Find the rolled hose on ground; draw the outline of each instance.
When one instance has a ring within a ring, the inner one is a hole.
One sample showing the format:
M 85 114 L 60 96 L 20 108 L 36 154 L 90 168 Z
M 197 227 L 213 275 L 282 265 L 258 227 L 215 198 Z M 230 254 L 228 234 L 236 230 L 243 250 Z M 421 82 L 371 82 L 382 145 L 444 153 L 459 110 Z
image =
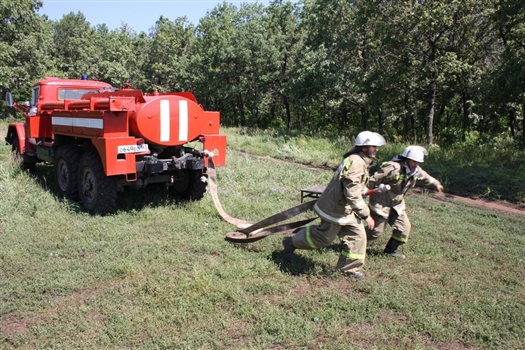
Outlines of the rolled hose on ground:
M 227 222 L 236 226 L 238 231 L 227 233 L 225 239 L 231 242 L 238 243 L 248 243 L 257 241 L 271 235 L 294 233 L 303 226 L 316 219 L 315 217 L 278 225 L 269 228 L 267 227 L 286 220 L 312 209 L 318 199 L 303 203 L 273 215 L 255 223 L 231 217 L 223 209 L 218 197 L 218 192 L 216 171 L 213 162 L 213 156 L 208 156 L 208 177 L 211 195 L 215 206 L 221 217 Z M 368 190 L 363 194 L 368 196 L 390 190 L 390 186 L 382 184 L 377 188 Z
M 313 208 L 316 200 L 306 202 L 271 216 L 255 223 L 232 217 L 225 212 L 218 197 L 216 171 L 213 162 L 213 157 L 208 157 L 208 177 L 211 195 L 215 206 L 220 216 L 227 222 L 236 226 L 237 231 L 227 233 L 225 239 L 232 242 L 241 243 L 247 243 L 256 241 L 271 235 L 292 233 L 297 230 L 302 226 L 316 219 L 314 218 L 306 219 L 279 225 L 269 228 L 266 227 L 275 224 L 293 217 Z

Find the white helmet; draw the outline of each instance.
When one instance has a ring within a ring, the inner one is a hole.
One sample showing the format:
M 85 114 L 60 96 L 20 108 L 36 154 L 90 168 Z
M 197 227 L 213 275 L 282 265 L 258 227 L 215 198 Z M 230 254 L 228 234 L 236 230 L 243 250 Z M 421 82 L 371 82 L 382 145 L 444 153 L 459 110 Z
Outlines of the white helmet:
M 427 151 L 424 147 L 420 146 L 412 145 L 413 146 L 408 146 L 403 152 L 401 155 L 402 157 L 413 160 L 419 163 L 423 163 L 424 161 L 424 156 L 428 155 Z
M 379 133 L 368 131 L 361 131 L 357 136 L 355 140 L 355 146 L 381 146 L 386 144 L 386 142 L 384 138 Z

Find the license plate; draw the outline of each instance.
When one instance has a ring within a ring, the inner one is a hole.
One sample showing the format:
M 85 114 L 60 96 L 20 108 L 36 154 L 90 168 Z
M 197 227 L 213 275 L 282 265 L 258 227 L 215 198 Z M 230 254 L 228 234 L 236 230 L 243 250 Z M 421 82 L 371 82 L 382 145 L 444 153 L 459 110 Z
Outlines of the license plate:
M 118 152 L 119 154 L 128 153 L 137 153 L 141 152 L 148 151 L 148 144 L 144 144 L 140 145 L 126 145 L 118 146 Z

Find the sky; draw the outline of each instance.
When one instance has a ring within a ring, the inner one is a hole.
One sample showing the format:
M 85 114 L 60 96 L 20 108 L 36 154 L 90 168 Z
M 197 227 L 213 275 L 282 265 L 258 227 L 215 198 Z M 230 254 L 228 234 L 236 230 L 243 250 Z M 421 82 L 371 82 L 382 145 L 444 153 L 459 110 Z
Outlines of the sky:
M 38 12 L 41 15 L 45 14 L 52 20 L 60 20 L 63 16 L 72 12 L 75 13 L 81 12 L 93 28 L 98 24 L 106 24 L 110 30 L 117 29 L 124 23 L 128 24 L 132 28 L 138 33 L 142 31 L 148 33 L 150 28 L 154 26 L 156 21 L 162 16 L 172 21 L 179 17 L 186 16 L 191 23 L 197 25 L 200 19 L 206 16 L 207 12 L 212 10 L 217 4 L 222 4 L 223 0 L 43 0 L 43 5 Z M 259 3 L 267 6 L 271 1 L 253 0 L 244 0 L 240 1 L 232 0 L 225 1 L 234 5 L 239 8 L 242 3 Z

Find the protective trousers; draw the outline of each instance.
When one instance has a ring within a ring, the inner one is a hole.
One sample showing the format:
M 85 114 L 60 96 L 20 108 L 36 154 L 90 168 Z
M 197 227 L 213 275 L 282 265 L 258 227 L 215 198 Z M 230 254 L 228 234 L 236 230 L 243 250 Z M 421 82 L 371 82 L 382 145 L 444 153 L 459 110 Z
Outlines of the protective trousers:
M 320 225 L 314 225 L 303 228 L 292 237 L 292 243 L 296 249 L 312 250 L 322 248 L 331 245 L 337 235 L 343 245 L 336 268 L 345 273 L 354 274 L 361 271 L 364 264 L 366 249 L 366 232 L 360 220 L 356 218 L 351 225 L 340 226 L 321 219 Z
M 389 214 L 387 219 L 373 211 L 371 211 L 371 215 L 375 222 L 375 226 L 373 230 L 366 229 L 367 235 L 367 239 L 371 241 L 376 239 L 380 237 L 384 232 L 386 228 L 387 223 L 393 228 L 392 239 L 396 240 L 402 243 L 406 243 L 408 239 L 411 229 L 411 224 L 409 219 L 405 211 L 403 210 L 400 216 L 396 211 L 392 209 Z

